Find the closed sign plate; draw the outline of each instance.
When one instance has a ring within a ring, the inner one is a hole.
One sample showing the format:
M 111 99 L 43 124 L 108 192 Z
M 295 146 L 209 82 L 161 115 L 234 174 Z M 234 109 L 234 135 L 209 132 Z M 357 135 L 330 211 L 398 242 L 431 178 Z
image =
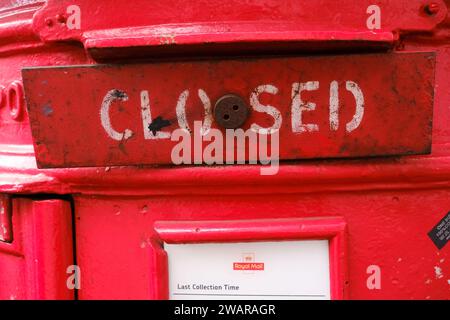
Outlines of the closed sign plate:
M 181 140 L 175 132 L 180 128 L 191 133 L 192 143 L 197 145 L 191 155 L 192 159 L 208 146 L 209 142 L 195 137 L 196 129 L 194 121 L 201 124 L 200 128 L 205 135 L 210 128 L 226 132 L 214 119 L 214 106 L 219 99 L 230 94 L 237 96 L 247 105 L 249 112 L 244 114 L 246 120 L 240 127 L 245 131 L 252 130 L 264 135 L 279 134 L 279 159 L 361 157 L 391 155 L 426 154 L 431 152 L 431 142 L 435 57 L 434 53 L 382 53 L 357 55 L 285 57 L 249 59 L 165 62 L 138 64 L 28 68 L 23 70 L 23 78 L 38 166 L 42 168 L 57 167 L 162 164 L 173 164 L 172 151 Z

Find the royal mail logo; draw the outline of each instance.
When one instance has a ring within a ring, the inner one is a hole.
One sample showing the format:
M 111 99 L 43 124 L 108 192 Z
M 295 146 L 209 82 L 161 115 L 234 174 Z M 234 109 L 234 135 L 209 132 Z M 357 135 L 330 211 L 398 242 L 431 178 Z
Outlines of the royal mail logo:
M 264 263 L 258 262 L 251 263 L 239 262 L 234 262 L 233 265 L 233 270 L 242 270 L 259 271 L 263 271 L 264 269 Z
M 233 270 L 244 271 L 263 271 L 264 269 L 264 263 L 262 262 L 255 262 L 255 254 L 253 253 L 243 253 L 242 258 L 243 262 L 234 262 L 233 265 Z

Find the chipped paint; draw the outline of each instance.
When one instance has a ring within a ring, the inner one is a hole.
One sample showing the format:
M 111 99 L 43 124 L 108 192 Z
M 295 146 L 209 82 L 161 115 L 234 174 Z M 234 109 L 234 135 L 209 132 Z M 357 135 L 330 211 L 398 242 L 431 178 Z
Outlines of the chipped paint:
M 443 278 L 442 268 L 438 267 L 439 266 L 434 266 L 435 273 L 436 279 L 440 279 Z
M 101 123 L 104 129 L 108 136 L 115 140 L 120 141 L 126 140 L 132 137 L 134 133 L 130 129 L 126 129 L 122 132 L 118 132 L 113 129 L 110 118 L 109 114 L 109 110 L 111 105 L 113 101 L 117 100 L 122 101 L 127 101 L 128 97 L 125 92 L 117 89 L 113 89 L 108 91 L 103 100 L 101 106 L 100 113 Z
M 150 238 L 146 238 L 140 242 L 140 248 L 143 249 L 148 247 L 152 245 L 152 240 Z
M 148 205 L 144 205 L 141 209 L 140 211 L 143 215 L 144 214 L 148 213 L 149 209 Z
M 114 215 L 115 215 L 117 216 L 121 214 L 121 210 L 120 206 L 116 205 L 115 204 L 113 208 L 114 210 Z
M 176 44 L 176 38 L 175 40 L 176 35 L 174 34 L 161 34 L 159 38 L 159 43 L 163 45 L 167 45 Z
M 53 113 L 53 109 L 50 104 L 49 104 L 42 106 L 42 111 L 45 116 L 49 116 Z

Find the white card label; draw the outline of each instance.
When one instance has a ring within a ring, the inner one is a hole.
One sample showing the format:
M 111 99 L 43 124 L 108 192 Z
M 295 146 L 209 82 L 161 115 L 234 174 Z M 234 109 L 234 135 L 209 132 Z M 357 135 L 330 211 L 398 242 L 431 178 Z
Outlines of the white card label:
M 194 300 L 219 299 L 223 300 L 232 299 L 330 299 L 330 280 L 329 247 L 328 240 L 306 240 L 299 241 L 257 242 L 233 243 L 177 244 L 165 244 L 164 247 L 168 255 L 169 267 L 169 299 L 189 299 Z

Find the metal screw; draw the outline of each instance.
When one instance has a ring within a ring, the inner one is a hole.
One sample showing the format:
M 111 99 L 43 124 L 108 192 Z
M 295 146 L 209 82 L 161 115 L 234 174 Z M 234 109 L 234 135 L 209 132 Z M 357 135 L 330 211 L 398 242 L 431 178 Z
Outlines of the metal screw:
M 65 23 L 66 21 L 66 17 L 62 14 L 57 14 L 55 18 L 56 18 L 56 20 L 60 23 Z
M 227 94 L 217 100 L 214 110 L 214 117 L 216 122 L 221 126 L 228 129 L 235 129 L 240 127 L 247 119 L 249 115 L 249 109 L 244 102 L 239 96 L 232 94 Z
M 435 3 L 429 3 L 431 4 L 427 4 L 424 9 L 426 14 L 431 15 L 436 15 L 438 13 L 440 9 L 439 4 Z
M 49 27 L 51 27 L 53 24 L 53 20 L 50 18 L 46 18 L 45 20 L 45 24 Z

